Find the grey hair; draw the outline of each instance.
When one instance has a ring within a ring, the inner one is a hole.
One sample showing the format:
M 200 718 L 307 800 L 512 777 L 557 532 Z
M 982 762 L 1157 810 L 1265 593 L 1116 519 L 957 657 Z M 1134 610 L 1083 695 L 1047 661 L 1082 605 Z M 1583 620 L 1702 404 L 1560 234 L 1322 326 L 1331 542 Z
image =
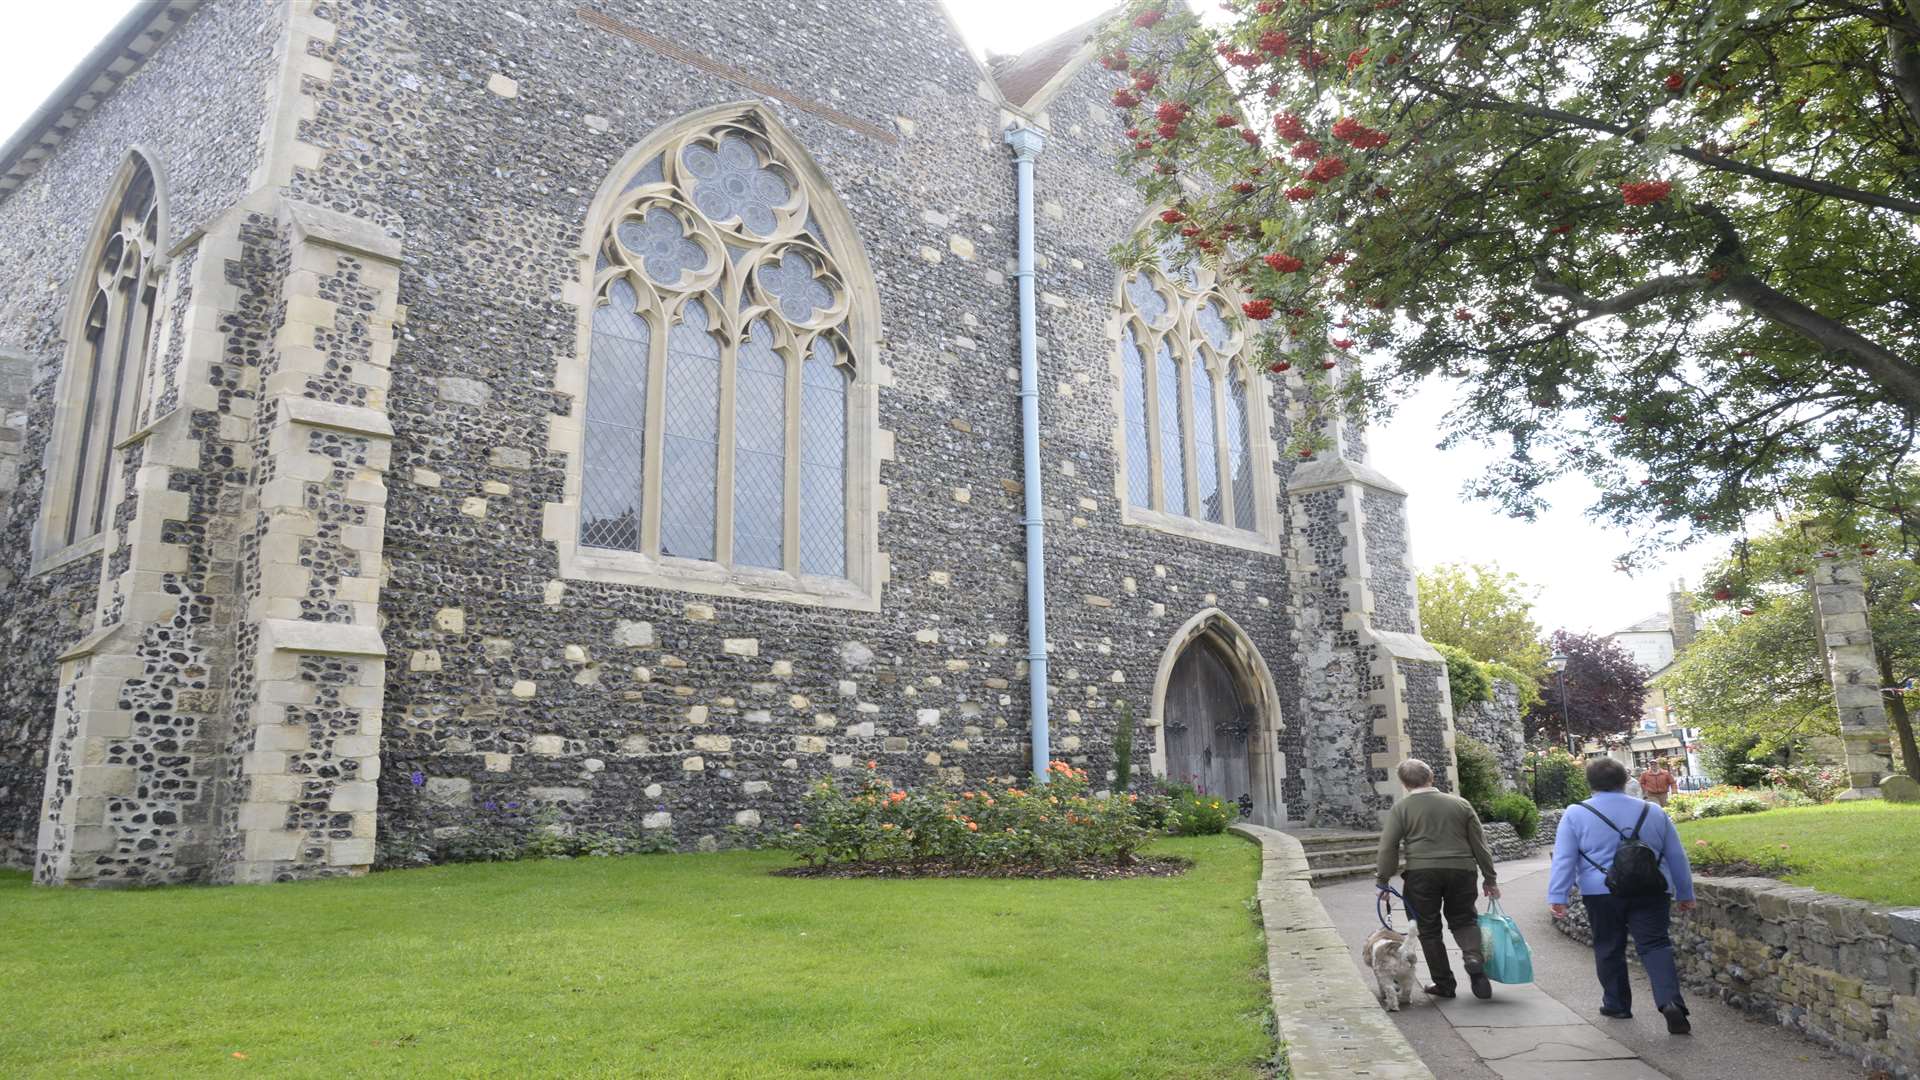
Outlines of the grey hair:
M 1396 772 L 1401 784 L 1409 789 L 1432 785 L 1434 778 L 1433 769 L 1423 761 L 1409 758 L 1398 765 Z

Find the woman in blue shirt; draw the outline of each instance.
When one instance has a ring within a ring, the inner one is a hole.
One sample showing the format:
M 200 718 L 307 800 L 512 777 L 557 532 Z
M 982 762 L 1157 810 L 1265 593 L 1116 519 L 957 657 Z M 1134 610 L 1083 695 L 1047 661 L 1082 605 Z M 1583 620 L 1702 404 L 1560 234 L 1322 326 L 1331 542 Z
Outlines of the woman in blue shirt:
M 1672 898 L 1683 914 L 1695 908 L 1695 895 L 1685 849 L 1664 809 L 1624 794 L 1628 770 L 1612 758 L 1598 758 L 1587 764 L 1586 775 L 1593 794 L 1586 804 L 1568 807 L 1560 820 L 1552 859 L 1548 898 L 1555 918 L 1566 917 L 1570 888 L 1577 884 L 1590 919 L 1598 978 L 1602 989 L 1602 1015 L 1613 1018 L 1631 1017 L 1631 990 L 1624 951 L 1631 935 L 1652 986 L 1656 1004 L 1672 1034 L 1689 1034 L 1688 1010 L 1681 995 L 1670 934 L 1670 895 L 1627 897 L 1611 896 L 1605 879 L 1622 839 L 1631 832 L 1645 810 L 1638 838 L 1657 855 Z

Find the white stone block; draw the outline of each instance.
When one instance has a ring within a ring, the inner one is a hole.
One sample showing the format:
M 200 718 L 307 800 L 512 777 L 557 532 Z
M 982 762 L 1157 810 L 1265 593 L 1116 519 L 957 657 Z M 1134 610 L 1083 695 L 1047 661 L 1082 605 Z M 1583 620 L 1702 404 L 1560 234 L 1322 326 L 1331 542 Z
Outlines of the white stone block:
M 703 758 L 699 756 L 693 756 L 683 760 L 682 765 L 683 771 L 690 772 L 700 772 L 705 770 L 705 763 Z
M 530 680 L 516 680 L 510 688 L 510 694 L 517 699 L 526 700 L 535 697 L 537 693 L 537 684 Z
M 622 647 L 652 647 L 655 643 L 654 628 L 650 622 L 622 620 L 616 626 L 613 643 Z
M 760 827 L 762 819 L 759 811 L 751 809 L 736 811 L 734 818 L 735 825 L 745 827 Z
M 546 755 L 559 755 L 565 753 L 565 740 L 562 736 L 547 734 L 532 735 L 529 744 L 529 751 L 535 754 Z
M 746 657 L 757 657 L 759 652 L 759 641 L 755 638 L 728 638 L 723 640 L 723 650 L 724 654 Z

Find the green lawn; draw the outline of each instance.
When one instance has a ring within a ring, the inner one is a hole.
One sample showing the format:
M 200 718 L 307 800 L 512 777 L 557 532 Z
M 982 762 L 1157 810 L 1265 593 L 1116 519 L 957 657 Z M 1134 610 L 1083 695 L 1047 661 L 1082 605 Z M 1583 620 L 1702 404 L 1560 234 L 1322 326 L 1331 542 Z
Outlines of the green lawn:
M 1165 841 L 1154 849 L 1198 860 L 1184 877 L 1117 881 L 809 880 L 768 877 L 787 856 L 752 852 L 454 866 L 288 885 L 113 892 L 33 889 L 23 874 L 0 875 L 0 1076 L 200 1075 L 347 1076 L 530 1076 L 1247 1077 L 1271 1054 L 1261 936 L 1249 906 L 1260 859 L 1255 845 L 1225 836 Z
M 1803 869 L 1787 879 L 1792 883 L 1869 901 L 1897 905 L 1920 905 L 1920 805 L 1862 801 L 1811 807 L 1778 809 L 1755 814 L 1680 823 L 1678 832 L 1689 845 L 1699 839 L 1724 842 L 1750 853 L 1779 853 Z

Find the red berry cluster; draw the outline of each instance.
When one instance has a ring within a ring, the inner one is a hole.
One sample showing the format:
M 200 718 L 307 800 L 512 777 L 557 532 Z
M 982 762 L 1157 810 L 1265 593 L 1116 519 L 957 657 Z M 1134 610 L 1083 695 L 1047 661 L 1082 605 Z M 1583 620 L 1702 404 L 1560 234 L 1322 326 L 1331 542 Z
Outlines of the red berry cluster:
M 1280 273 L 1290 273 L 1298 271 L 1304 267 L 1304 261 L 1287 253 L 1272 253 L 1264 256 L 1263 260 L 1269 268 Z
M 1673 185 L 1667 181 L 1625 182 L 1619 185 L 1625 205 L 1630 206 L 1646 206 L 1655 204 L 1664 200 L 1669 196 Z

